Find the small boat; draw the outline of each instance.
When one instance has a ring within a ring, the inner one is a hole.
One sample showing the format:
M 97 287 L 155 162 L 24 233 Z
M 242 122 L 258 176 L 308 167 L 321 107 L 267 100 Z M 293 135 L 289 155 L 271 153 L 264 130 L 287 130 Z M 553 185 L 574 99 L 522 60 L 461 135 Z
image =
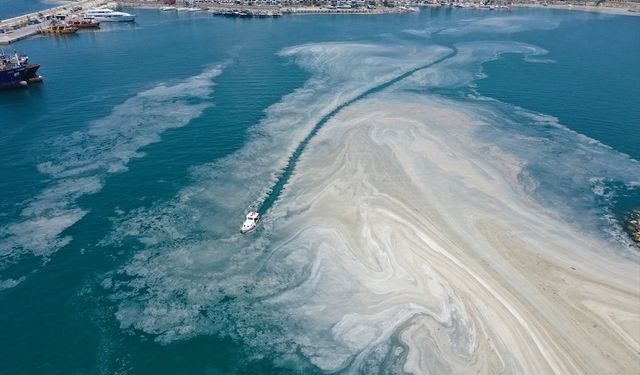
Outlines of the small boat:
M 160 8 L 161 11 L 175 11 L 177 8 L 174 6 L 165 6 Z
M 258 212 L 254 211 L 250 211 L 246 216 L 245 220 L 241 227 L 240 232 L 244 234 L 254 230 L 257 226 L 257 225 L 260 220 L 260 215 Z
M 39 29 L 39 33 L 44 34 L 70 34 L 75 33 L 78 31 L 78 27 L 63 25 L 53 25 L 43 29 Z

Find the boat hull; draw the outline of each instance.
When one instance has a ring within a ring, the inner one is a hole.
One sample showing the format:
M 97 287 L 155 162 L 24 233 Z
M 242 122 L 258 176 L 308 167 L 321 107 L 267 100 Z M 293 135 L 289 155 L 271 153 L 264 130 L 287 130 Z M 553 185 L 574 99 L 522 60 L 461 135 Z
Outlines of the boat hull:
M 100 26 L 100 22 L 94 21 L 74 21 L 70 23 L 70 26 L 79 28 L 84 29 L 99 28 Z
M 5 90 L 15 88 L 26 87 L 27 83 L 23 78 L 24 75 L 27 68 L 25 67 L 18 67 L 14 68 L 8 69 L 0 71 L 0 90 Z
M 257 227 L 253 227 L 249 229 L 241 229 L 240 232 L 242 234 L 246 234 L 251 232 L 255 230 L 256 228 Z
M 73 34 L 77 32 L 78 31 L 78 27 L 66 26 L 51 26 L 42 30 L 38 31 L 42 34 Z
M 31 64 L 26 66 L 25 76 L 24 77 L 29 84 L 38 83 L 39 83 L 43 82 L 43 78 L 39 75 L 38 76 L 37 71 L 40 67 L 40 64 Z
M 135 22 L 135 18 L 134 14 L 129 16 L 110 17 L 108 16 L 94 16 L 93 19 L 99 22 Z
M 41 65 L 35 64 L 28 65 L 17 67 L 0 71 L 0 90 L 6 90 L 26 87 L 30 84 L 35 83 L 42 82 L 42 77 L 37 75 L 37 71 Z

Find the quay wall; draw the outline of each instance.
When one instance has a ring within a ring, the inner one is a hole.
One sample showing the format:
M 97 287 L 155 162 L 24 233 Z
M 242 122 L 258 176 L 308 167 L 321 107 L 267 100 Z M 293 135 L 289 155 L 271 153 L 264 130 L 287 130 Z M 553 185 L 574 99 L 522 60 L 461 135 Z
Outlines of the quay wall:
M 203 10 L 214 11 L 221 11 L 234 9 L 239 10 L 280 12 L 283 14 L 371 14 L 394 13 L 402 13 L 411 12 L 411 9 L 400 7 L 385 7 L 381 6 L 373 9 L 363 8 L 339 9 L 314 6 L 285 6 L 263 5 L 257 5 L 204 3 L 195 3 L 195 7 Z M 162 1 L 126 0 L 121 0 L 117 2 L 122 6 L 126 7 L 145 8 L 160 8 L 166 6 Z M 175 4 L 176 7 L 184 6 L 184 4 Z
M 0 45 L 7 45 L 34 35 L 38 34 L 39 29 L 43 27 L 47 27 L 50 23 L 45 19 L 49 16 L 54 16 L 55 14 L 62 13 L 69 15 L 79 13 L 90 8 L 102 6 L 110 2 L 110 0 L 81 0 L 42 10 L 0 21 L 0 27 L 4 32 L 0 34 Z M 37 20 L 41 23 L 31 25 L 26 24 L 30 20 Z M 19 27 L 16 29 L 13 27 Z
M 83 10 L 89 9 L 95 7 L 102 6 L 114 0 L 81 0 L 42 10 L 0 21 L 0 28 L 5 29 L 11 26 L 24 24 L 31 19 L 39 19 L 46 18 L 46 16 L 52 16 L 58 13 L 72 14 L 75 7 L 82 7 Z

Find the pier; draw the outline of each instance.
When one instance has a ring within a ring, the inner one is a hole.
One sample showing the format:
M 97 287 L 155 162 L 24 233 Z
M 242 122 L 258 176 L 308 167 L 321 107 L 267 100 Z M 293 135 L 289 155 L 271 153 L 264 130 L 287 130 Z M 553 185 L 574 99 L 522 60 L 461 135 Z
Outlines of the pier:
M 365 6 L 349 8 L 340 8 L 325 6 L 299 5 L 281 5 L 285 2 L 278 0 L 270 1 L 262 0 L 251 2 L 244 0 L 233 1 L 229 0 L 219 0 L 215 2 L 211 1 L 197 0 L 192 1 L 178 0 L 175 5 L 177 11 L 207 11 L 216 15 L 224 15 L 225 12 L 234 11 L 258 16 L 267 14 L 271 16 L 278 16 L 286 14 L 294 15 L 315 14 L 374 14 L 397 13 L 408 13 L 413 12 L 417 9 L 402 6 L 390 7 L 383 6 L 369 7 Z M 124 7 L 142 8 L 151 9 L 158 9 L 168 6 L 162 1 L 132 0 L 118 0 L 119 4 Z
M 83 0 L 79 1 L 34 12 L 24 15 L 5 20 L 0 21 L 0 28 L 3 32 L 0 33 L 0 45 L 7 45 L 37 34 L 41 28 L 45 28 L 50 25 L 51 20 L 55 17 L 56 14 L 62 13 L 68 15 L 76 14 L 88 9 L 105 5 L 112 1 L 106 0 Z

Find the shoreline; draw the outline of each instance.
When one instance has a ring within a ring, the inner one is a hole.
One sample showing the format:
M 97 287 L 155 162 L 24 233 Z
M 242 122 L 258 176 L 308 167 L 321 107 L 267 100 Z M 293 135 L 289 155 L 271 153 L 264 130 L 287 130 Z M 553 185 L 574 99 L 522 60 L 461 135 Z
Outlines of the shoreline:
M 371 9 L 367 8 L 335 9 L 312 6 L 251 6 L 236 4 L 207 4 L 206 6 L 182 7 L 175 5 L 171 5 L 177 8 L 178 11 L 183 10 L 211 12 L 234 10 L 249 11 L 255 12 L 268 11 L 277 12 L 282 15 L 302 15 L 325 14 L 357 14 L 368 15 L 391 14 L 414 13 L 415 9 L 403 7 L 386 7 L 382 6 Z M 120 7 L 125 7 L 143 9 L 160 9 L 167 6 L 165 3 L 151 3 L 144 1 L 134 0 L 116 1 Z
M 206 4 L 206 6 L 182 7 L 175 5 L 179 10 L 205 11 L 212 12 L 230 10 L 245 10 L 257 12 L 262 11 L 276 11 L 282 14 L 302 15 L 325 14 L 354 14 L 371 15 L 412 13 L 421 8 L 457 8 L 448 5 L 432 4 L 418 4 L 413 8 L 401 6 L 392 7 L 380 6 L 373 8 L 354 8 L 346 9 L 328 8 L 316 6 L 252 6 L 237 4 Z M 582 4 L 549 4 L 545 5 L 540 3 L 524 2 L 511 4 L 513 8 L 543 8 L 579 11 L 597 13 L 619 15 L 640 16 L 640 3 L 605 3 L 599 6 Z M 117 1 L 118 6 L 143 9 L 159 9 L 168 5 L 160 2 L 157 3 L 137 0 Z M 471 9 L 492 11 L 497 10 L 505 10 L 502 8 L 489 9 L 491 8 L 474 7 L 464 8 L 460 9 Z
M 561 4 L 554 4 L 544 5 L 537 3 L 518 3 L 513 5 L 514 8 L 532 8 L 549 9 L 568 10 L 616 15 L 640 16 L 640 3 L 635 4 L 633 3 L 623 3 L 625 6 L 611 6 L 603 5 L 605 6 L 585 5 Z
M 396 14 L 403 14 L 419 12 L 421 8 L 454 8 L 496 11 L 501 11 L 508 9 L 506 5 L 486 7 L 472 6 L 466 3 L 462 3 L 457 6 L 434 4 L 417 4 L 417 7 L 399 6 L 390 7 L 382 6 L 377 6 L 373 8 L 363 7 L 344 9 L 309 6 L 246 5 L 236 4 L 213 4 L 207 3 L 203 6 L 175 7 L 174 11 L 207 12 L 214 15 L 227 16 L 244 17 L 279 17 L 285 15 L 307 15 L 336 14 L 365 15 Z M 58 11 L 74 13 L 76 6 L 80 9 L 108 4 L 110 0 L 83 0 L 71 1 L 47 0 L 47 2 L 58 6 L 34 12 L 4 20 L 0 20 L 0 29 L 4 29 L 0 36 L 0 44 L 6 45 L 34 35 L 32 28 L 26 27 L 30 18 L 41 18 L 47 14 L 52 15 Z M 510 5 L 516 8 L 546 8 L 616 15 L 640 16 L 640 3 L 605 3 L 601 6 L 582 4 L 530 3 L 524 2 Z M 117 6 L 144 9 L 160 9 L 167 6 L 164 2 L 153 2 L 137 0 L 116 1 Z M 21 25 L 15 30 L 14 25 Z

